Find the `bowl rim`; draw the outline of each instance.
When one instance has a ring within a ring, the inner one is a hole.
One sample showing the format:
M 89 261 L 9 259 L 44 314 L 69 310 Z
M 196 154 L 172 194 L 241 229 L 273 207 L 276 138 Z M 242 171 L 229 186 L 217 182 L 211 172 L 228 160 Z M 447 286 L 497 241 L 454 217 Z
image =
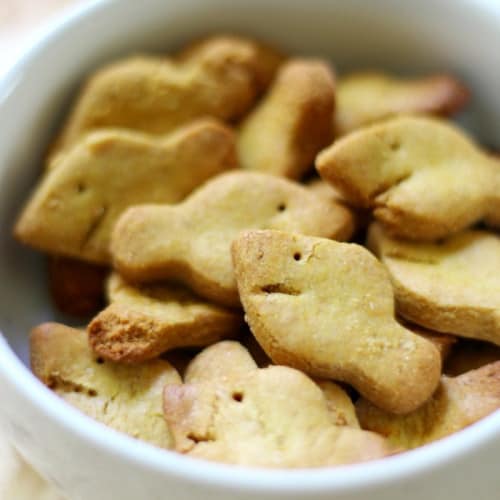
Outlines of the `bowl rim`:
M 399 455 L 357 464 L 313 469 L 269 469 L 235 466 L 191 458 L 169 450 L 163 450 L 114 430 L 92 419 L 66 403 L 41 383 L 20 360 L 0 330 L 0 377 L 28 404 L 67 432 L 71 432 L 90 446 L 140 467 L 149 468 L 160 474 L 190 481 L 201 486 L 220 487 L 233 490 L 257 493 L 271 492 L 279 494 L 338 493 L 360 491 L 397 482 L 447 466 L 496 438 L 500 440 L 500 410 L 463 430 L 441 440 Z M 64 37 L 81 19 L 100 15 L 105 9 L 118 7 L 120 0 L 89 0 L 84 4 L 76 5 L 65 10 L 31 36 L 20 56 L 0 78 L 0 101 L 14 89 L 14 83 L 22 76 L 22 69 L 27 66 L 60 37 Z M 490 0 L 453 0 L 486 11 L 500 20 L 500 5 Z
M 356 490 L 360 491 L 406 479 L 411 476 L 425 473 L 450 464 L 455 459 L 472 452 L 491 440 L 495 435 L 500 438 L 500 410 L 465 429 L 441 440 L 402 454 L 357 464 L 311 469 L 270 469 L 235 466 L 191 458 L 170 450 L 164 450 L 142 441 L 135 439 L 95 421 L 63 401 L 34 376 L 16 355 L 0 331 L 0 374 L 26 402 L 68 432 L 72 432 L 94 449 L 109 453 L 140 467 L 150 468 L 156 472 L 191 481 L 201 486 L 215 486 L 257 493 L 271 492 L 280 493 L 307 493 L 312 494 L 321 492 L 340 493 Z

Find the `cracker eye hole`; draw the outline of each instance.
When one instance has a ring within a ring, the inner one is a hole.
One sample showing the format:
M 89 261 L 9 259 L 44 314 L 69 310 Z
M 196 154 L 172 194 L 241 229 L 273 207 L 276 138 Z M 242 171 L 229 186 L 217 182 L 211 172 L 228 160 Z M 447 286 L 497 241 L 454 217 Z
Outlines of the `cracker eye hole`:
M 188 439 L 192 441 L 196 444 L 204 440 L 202 439 L 194 434 L 195 433 L 188 433 L 187 436 Z
M 300 261 L 302 257 L 302 256 L 300 252 L 295 252 L 293 255 L 294 260 L 296 261 Z
M 83 193 L 87 190 L 87 186 L 82 182 L 78 182 L 77 186 L 76 187 L 77 192 L 81 194 L 82 193 Z
M 243 402 L 244 396 L 244 395 L 241 391 L 237 391 L 232 394 L 232 399 L 235 401 L 240 403 Z
M 391 151 L 398 151 L 401 147 L 401 142 L 399 139 L 395 139 L 390 142 L 389 147 Z
M 96 359 L 96 363 L 101 365 L 104 364 L 104 360 L 100 357 Z
M 280 212 L 282 212 L 286 210 L 286 204 L 283 202 L 278 205 L 277 210 Z

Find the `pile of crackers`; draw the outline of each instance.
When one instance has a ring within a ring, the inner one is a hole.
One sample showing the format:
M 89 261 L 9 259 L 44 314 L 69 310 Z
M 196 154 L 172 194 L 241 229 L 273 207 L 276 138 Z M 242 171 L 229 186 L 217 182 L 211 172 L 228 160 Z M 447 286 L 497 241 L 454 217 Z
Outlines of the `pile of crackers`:
M 338 79 L 330 62 L 315 58 L 295 58 L 251 39 L 222 35 L 197 41 L 173 56 L 136 56 L 117 61 L 90 75 L 48 154 L 45 171 L 13 229 L 17 240 L 48 254 L 50 285 L 55 302 L 66 313 L 92 318 L 82 329 L 51 322 L 36 326 L 31 333 L 32 372 L 66 401 L 106 425 L 157 446 L 194 457 L 234 464 L 265 467 L 320 467 L 361 462 L 400 453 L 453 434 L 500 408 L 500 159 L 484 149 L 446 117 L 460 111 L 470 98 L 468 89 L 454 77 L 446 74 L 404 79 L 378 72 L 355 73 Z

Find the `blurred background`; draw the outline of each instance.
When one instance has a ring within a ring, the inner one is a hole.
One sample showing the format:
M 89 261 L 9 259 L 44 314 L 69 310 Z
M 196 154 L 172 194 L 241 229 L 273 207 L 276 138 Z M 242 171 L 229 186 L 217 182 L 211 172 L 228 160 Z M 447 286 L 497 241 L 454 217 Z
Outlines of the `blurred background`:
M 88 3 L 88 0 L 0 0 L 0 74 L 4 72 L 16 59 L 39 28 L 62 11 L 75 5 Z
M 89 0 L 0 0 L 0 79 L 3 74 L 20 56 L 39 30 L 56 17 L 75 5 L 89 4 Z M 64 500 L 19 457 L 11 447 L 0 427 L 0 500 Z

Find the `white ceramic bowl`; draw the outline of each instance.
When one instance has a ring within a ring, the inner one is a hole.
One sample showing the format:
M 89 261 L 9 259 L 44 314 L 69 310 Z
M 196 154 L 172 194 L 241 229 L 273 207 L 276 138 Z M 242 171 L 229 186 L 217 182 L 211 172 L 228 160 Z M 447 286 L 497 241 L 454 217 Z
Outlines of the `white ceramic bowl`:
M 500 487 L 500 416 L 499 412 L 464 431 L 427 447 L 382 461 L 334 469 L 298 471 L 268 471 L 237 468 L 193 460 L 140 443 L 97 424 L 65 404 L 37 381 L 27 369 L 27 333 L 33 325 L 57 316 L 48 299 L 41 257 L 15 243 L 10 236 L 13 219 L 40 171 L 43 152 L 74 91 L 84 75 L 103 62 L 134 51 L 175 48 L 192 37 L 223 30 L 251 34 L 277 43 L 293 52 L 329 56 L 340 66 L 389 67 L 411 72 L 451 70 L 463 76 L 474 90 L 474 106 L 466 122 L 485 142 L 500 147 L 500 3 L 496 0 L 421 0 L 417 2 L 390 0 L 371 1 L 351 0 L 257 0 L 242 2 L 235 0 L 110 0 L 88 4 L 53 25 L 0 83 L 0 326 L 6 338 L 0 337 L 0 426 L 7 429 L 20 452 L 72 500 L 203 499 L 311 499 L 374 500 L 419 499 L 490 500 L 498 498 Z

